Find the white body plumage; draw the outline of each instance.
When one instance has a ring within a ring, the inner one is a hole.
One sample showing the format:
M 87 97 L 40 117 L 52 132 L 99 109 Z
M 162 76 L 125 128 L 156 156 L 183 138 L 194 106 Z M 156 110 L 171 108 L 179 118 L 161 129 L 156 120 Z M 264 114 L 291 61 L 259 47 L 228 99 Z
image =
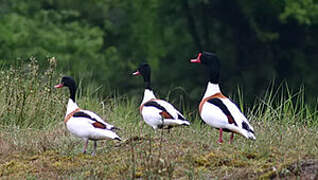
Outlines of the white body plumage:
M 228 115 L 223 111 L 221 107 L 215 104 L 211 103 L 207 102 L 209 101 L 204 102 L 201 106 L 200 113 L 201 118 L 209 125 L 216 128 L 220 128 L 229 130 L 236 133 L 240 134 L 249 139 L 253 139 L 254 140 L 256 139 L 253 133 L 254 131 L 253 127 L 250 125 L 247 119 L 235 104 L 229 99 L 223 96 L 224 97 L 214 97 L 216 98 L 224 104 L 224 105 L 229 112 L 232 117 L 234 121 L 234 123 L 230 123 Z M 209 82 L 205 93 L 203 98 L 201 102 L 205 99 L 219 93 L 221 94 L 221 92 L 218 84 L 214 84 Z M 243 126 L 243 121 L 248 127 L 248 129 L 244 129 Z M 250 131 L 248 130 L 252 130 L 252 132 Z
M 144 93 L 144 97 L 140 107 L 140 111 L 144 121 L 154 129 L 164 126 L 188 125 L 190 125 L 190 124 L 184 117 L 174 106 L 167 102 L 163 100 L 157 99 L 156 98 L 152 90 L 146 89 L 145 89 Z
M 82 117 L 70 117 L 68 121 L 67 119 L 66 125 L 67 129 L 74 135 L 78 137 L 82 138 L 86 140 L 88 139 L 91 140 L 112 139 L 120 139 L 120 138 L 116 133 L 111 130 L 114 126 L 107 123 L 101 119 L 98 115 L 93 112 L 86 110 L 80 110 L 80 112 L 82 112 L 90 116 L 92 118 Z M 74 103 L 72 99 L 69 99 L 67 107 L 67 112 L 65 118 L 71 113 L 77 109 L 79 108 L 76 103 Z M 106 127 L 106 129 L 98 128 L 94 127 L 93 123 L 97 123 L 96 122 L 104 124 Z M 95 120 L 97 121 L 92 120 L 91 118 L 97 119 Z

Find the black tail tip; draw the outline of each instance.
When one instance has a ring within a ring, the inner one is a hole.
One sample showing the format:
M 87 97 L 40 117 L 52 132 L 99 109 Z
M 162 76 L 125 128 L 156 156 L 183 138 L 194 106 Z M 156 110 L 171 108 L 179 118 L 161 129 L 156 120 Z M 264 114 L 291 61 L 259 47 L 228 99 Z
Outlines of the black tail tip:
M 186 123 L 181 124 L 185 126 L 190 126 L 190 122 L 188 122 Z
M 119 128 L 114 126 L 114 127 L 111 128 L 111 130 L 122 130 Z
M 121 138 L 117 137 L 115 138 L 113 139 L 115 140 L 122 141 Z

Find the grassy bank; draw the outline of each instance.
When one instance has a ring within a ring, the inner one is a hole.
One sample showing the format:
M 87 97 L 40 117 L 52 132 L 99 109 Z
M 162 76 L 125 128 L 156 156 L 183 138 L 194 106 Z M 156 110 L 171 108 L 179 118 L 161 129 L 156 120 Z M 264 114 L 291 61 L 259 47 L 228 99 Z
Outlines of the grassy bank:
M 121 128 L 118 134 L 123 138 L 123 142 L 99 141 L 96 156 L 80 154 L 84 143 L 68 133 L 63 122 L 68 93 L 66 89 L 57 91 L 53 89 L 53 85 L 57 83 L 61 75 L 54 71 L 55 62 L 52 58 L 50 68 L 42 71 L 38 68 L 34 60 L 28 65 L 24 65 L 1 71 L 0 84 L 2 97 L 0 101 L 0 178 L 6 179 L 58 179 L 72 178 L 77 179 L 98 178 L 119 179 L 147 178 L 180 179 L 209 179 L 213 178 L 226 179 L 259 179 L 296 177 L 309 178 L 318 178 L 318 117 L 316 108 L 307 106 L 303 100 L 304 93 L 303 88 L 296 92 L 290 92 L 284 85 L 277 89 L 269 89 L 266 95 L 256 101 L 254 106 L 243 109 L 255 129 L 257 141 L 249 141 L 240 136 L 235 136 L 233 144 L 217 144 L 218 131 L 202 124 L 196 109 L 186 111 L 185 115 L 193 122 L 190 127 L 173 129 L 170 133 L 163 131 L 154 132 L 151 128 L 142 123 L 138 108 L 140 97 L 125 97 L 101 98 L 98 88 L 92 86 L 86 87 L 84 91 L 79 84 L 78 103 L 81 108 L 93 110 L 112 124 Z M 225 134 L 225 140 L 229 140 L 229 134 Z M 91 143 L 88 152 L 93 148 Z M 243 102 L 244 98 L 236 98 Z

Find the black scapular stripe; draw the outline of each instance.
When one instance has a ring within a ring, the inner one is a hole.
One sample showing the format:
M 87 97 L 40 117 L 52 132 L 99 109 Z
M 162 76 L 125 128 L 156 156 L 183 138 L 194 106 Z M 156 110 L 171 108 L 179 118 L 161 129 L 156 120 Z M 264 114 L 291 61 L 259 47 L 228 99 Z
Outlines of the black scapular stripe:
M 75 113 L 74 112 L 73 117 L 84 118 L 92 119 L 92 120 L 96 121 L 96 119 L 91 117 L 91 116 L 84 112 L 80 111 Z
M 172 119 L 174 119 L 172 115 L 165 109 L 167 108 L 165 108 L 158 103 L 154 101 L 151 101 L 147 102 L 143 105 L 148 107 L 150 106 L 154 107 L 162 111 L 167 113 Z M 178 119 L 185 120 L 183 117 L 178 114 Z
M 249 125 L 245 122 L 243 120 L 242 124 L 242 128 L 248 131 L 249 132 L 255 133 L 254 132 L 254 131 L 250 129 Z
M 103 123 L 97 120 L 86 113 L 81 111 L 74 113 L 73 117 L 78 118 L 87 118 L 92 120 L 96 122 L 102 123 L 103 125 Z
M 232 118 L 235 125 L 237 126 L 237 123 L 235 122 L 233 117 L 228 109 L 225 105 L 220 99 L 216 98 L 211 98 L 213 99 L 209 99 L 208 102 L 216 106 L 221 109 L 224 114 L 228 117 L 231 117 Z M 230 120 L 229 121 L 230 123 Z
M 106 125 L 104 123 L 97 120 L 86 113 L 81 111 L 74 113 L 73 117 L 78 118 L 87 118 L 96 122 L 92 124 L 93 126 L 99 128 L 106 129 Z M 113 126 L 112 130 L 114 128 Z
M 156 102 L 154 101 L 150 101 L 148 102 L 147 102 L 143 105 L 146 106 L 152 106 L 157 108 L 163 111 L 167 111 L 166 112 L 168 111 L 162 106 Z
M 185 120 L 185 118 L 183 118 L 179 113 L 178 115 L 178 119 L 183 120 Z

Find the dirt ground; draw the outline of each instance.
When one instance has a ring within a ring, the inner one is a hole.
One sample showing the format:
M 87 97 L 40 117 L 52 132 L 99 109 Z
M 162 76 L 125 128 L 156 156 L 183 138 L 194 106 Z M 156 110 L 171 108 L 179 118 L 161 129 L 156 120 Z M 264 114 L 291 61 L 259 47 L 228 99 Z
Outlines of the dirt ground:
M 299 179 L 299 176 L 301 180 L 318 180 L 318 161 L 317 159 L 313 160 L 314 159 L 310 159 L 308 160 L 304 160 L 289 166 L 285 169 L 285 173 L 283 170 L 280 174 L 275 174 L 270 178 L 273 179 Z

